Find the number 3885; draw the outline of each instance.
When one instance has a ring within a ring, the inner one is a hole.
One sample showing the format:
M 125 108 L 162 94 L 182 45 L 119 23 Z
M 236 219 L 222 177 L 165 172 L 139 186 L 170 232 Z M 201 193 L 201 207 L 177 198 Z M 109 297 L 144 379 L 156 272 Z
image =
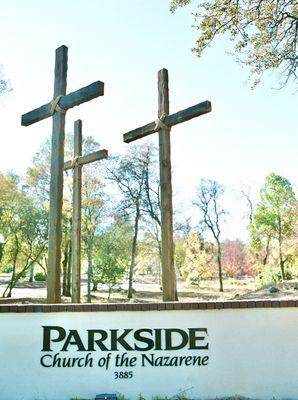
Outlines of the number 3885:
M 117 372 L 118 371 L 114 372 L 114 379 L 131 379 L 133 376 L 133 372 L 131 371 L 125 371 Z

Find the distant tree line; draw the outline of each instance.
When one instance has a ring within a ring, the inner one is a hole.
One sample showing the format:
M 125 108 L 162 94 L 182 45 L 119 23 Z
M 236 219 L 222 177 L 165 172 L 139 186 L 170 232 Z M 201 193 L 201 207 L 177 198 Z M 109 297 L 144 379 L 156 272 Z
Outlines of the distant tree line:
M 89 290 L 87 300 L 91 302 L 91 292 L 105 288 L 109 296 L 120 283 L 128 283 L 127 298 L 134 296 L 133 284 L 136 275 L 151 275 L 159 284 L 161 276 L 161 256 L 159 187 L 157 151 L 149 142 L 141 146 L 129 146 L 125 154 L 114 156 L 103 162 L 86 166 L 83 172 L 82 227 L 83 269 L 86 273 Z M 298 270 L 297 223 L 297 201 L 291 184 L 287 179 L 272 173 L 266 179 L 260 190 L 260 201 L 254 205 L 248 191 L 238 191 L 247 205 L 247 222 L 243 221 L 249 231 L 250 240 L 245 244 L 240 239 L 233 240 L 223 239 L 222 233 L 228 213 L 224 199 L 226 188 L 221 184 L 212 180 L 204 179 L 199 183 L 193 203 L 194 215 L 190 219 L 182 209 L 174 215 L 175 227 L 175 262 L 176 276 L 199 288 L 204 280 L 218 279 L 220 292 L 224 290 L 224 282 L 227 277 L 242 278 L 249 276 L 264 284 L 288 279 L 296 275 Z M 0 172 L 0 271 L 9 273 L 9 281 L 2 295 L 10 297 L 16 284 L 26 277 L 32 280 L 35 274 L 37 280 L 47 276 L 47 249 L 50 166 L 50 142 L 46 141 L 34 157 L 25 177 Z M 71 201 L 72 173 L 68 172 L 65 177 L 63 212 L 62 275 L 62 294 L 67 297 L 71 295 Z M 84 152 L 94 151 L 100 145 L 91 137 L 86 137 L 83 144 Z M 66 135 L 65 158 L 70 159 L 72 154 L 71 135 Z

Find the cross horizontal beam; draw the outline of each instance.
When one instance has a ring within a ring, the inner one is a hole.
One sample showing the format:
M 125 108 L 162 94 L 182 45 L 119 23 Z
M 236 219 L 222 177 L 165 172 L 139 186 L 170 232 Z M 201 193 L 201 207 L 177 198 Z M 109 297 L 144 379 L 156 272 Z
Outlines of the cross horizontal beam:
M 108 158 L 108 150 L 103 149 L 89 154 L 84 156 L 79 157 L 77 160 L 77 164 L 78 166 L 82 166 L 86 164 L 92 163 L 99 160 L 106 159 Z M 72 161 L 68 160 L 70 161 L 65 162 L 64 165 L 64 170 L 67 170 L 72 169 Z
M 173 114 L 169 115 L 163 120 L 164 124 L 170 127 L 181 123 L 204 114 L 211 112 L 211 102 L 207 100 Z M 148 124 L 128 132 L 123 135 L 123 142 L 129 143 L 136 140 L 149 135 L 155 132 L 155 127 L 156 125 L 154 121 Z
M 104 95 L 104 83 L 100 81 L 97 81 L 85 87 L 61 97 L 59 102 L 59 106 L 66 111 L 67 110 L 97 97 Z M 51 108 L 51 102 L 43 105 L 38 108 L 27 113 L 22 116 L 21 125 L 28 126 L 34 123 L 47 118 L 51 116 L 50 112 Z

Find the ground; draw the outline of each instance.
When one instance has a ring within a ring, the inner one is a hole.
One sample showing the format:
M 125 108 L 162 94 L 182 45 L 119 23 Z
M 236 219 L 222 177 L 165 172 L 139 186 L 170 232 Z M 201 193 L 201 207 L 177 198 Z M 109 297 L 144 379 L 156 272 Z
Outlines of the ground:
M 228 278 L 224 280 L 224 293 L 218 290 L 218 280 L 210 280 L 202 282 L 199 287 L 187 284 L 182 279 L 178 279 L 178 287 L 179 301 L 183 302 L 202 301 L 246 300 L 251 299 L 287 299 L 298 298 L 298 280 L 287 281 L 283 283 L 276 284 L 273 286 L 279 290 L 271 294 L 270 289 L 273 285 L 260 289 L 257 288 L 257 283 L 253 278 L 237 279 Z M 138 276 L 134 284 L 134 298 L 130 301 L 139 302 L 156 302 L 161 301 L 161 289 L 159 284 L 155 283 L 154 277 L 150 276 Z M 46 298 L 46 286 L 44 282 L 28 282 L 28 278 L 19 282 L 13 292 L 13 298 L 28 298 L 37 303 L 44 303 Z M 129 301 L 126 296 L 126 291 L 127 285 L 124 284 L 114 289 L 109 302 L 124 302 Z M 108 301 L 107 291 L 104 287 L 99 290 L 92 293 L 92 302 L 96 303 Z M 9 279 L 9 274 L 0 274 L 0 297 Z M 82 286 L 83 302 L 86 302 L 86 278 L 83 276 Z M 70 299 L 65 297 L 62 302 L 70 302 Z

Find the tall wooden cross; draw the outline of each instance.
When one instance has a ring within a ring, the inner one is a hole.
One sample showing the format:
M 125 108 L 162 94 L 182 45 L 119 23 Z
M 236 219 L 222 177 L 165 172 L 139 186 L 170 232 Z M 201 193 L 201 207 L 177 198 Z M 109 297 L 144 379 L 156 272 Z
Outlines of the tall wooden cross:
M 160 184 L 161 196 L 160 200 L 161 206 L 161 230 L 162 252 L 162 275 L 163 301 L 176 301 L 175 288 L 174 252 L 173 235 L 173 219 L 172 196 L 171 167 L 170 142 L 170 131 L 171 127 L 178 124 L 210 112 L 211 110 L 211 105 L 210 101 L 206 101 L 170 115 L 169 114 L 168 70 L 163 69 L 158 72 L 158 117 L 155 121 L 126 133 L 123 136 L 124 142 L 128 143 L 144 137 L 155 132 L 159 132 L 159 155 L 160 177 Z
M 77 120 L 74 124 L 74 157 L 72 161 L 67 161 L 64 165 L 64 170 L 73 169 L 73 201 L 72 224 L 72 239 L 71 254 L 72 276 L 72 303 L 80 303 L 81 293 L 81 198 L 82 176 L 82 166 L 93 162 L 108 158 L 108 151 L 104 149 L 82 156 L 82 120 Z
M 53 101 L 23 115 L 21 123 L 24 127 L 44 119 L 53 116 L 52 135 L 51 166 L 50 199 L 49 222 L 49 239 L 48 262 L 47 299 L 47 303 L 59 303 L 61 299 L 60 266 L 61 258 L 61 230 L 63 187 L 64 151 L 65 125 L 65 114 L 68 109 L 95 98 L 104 94 L 104 84 L 99 81 L 66 95 L 67 77 L 67 55 L 68 49 L 65 45 L 56 49 L 55 68 L 54 91 Z

